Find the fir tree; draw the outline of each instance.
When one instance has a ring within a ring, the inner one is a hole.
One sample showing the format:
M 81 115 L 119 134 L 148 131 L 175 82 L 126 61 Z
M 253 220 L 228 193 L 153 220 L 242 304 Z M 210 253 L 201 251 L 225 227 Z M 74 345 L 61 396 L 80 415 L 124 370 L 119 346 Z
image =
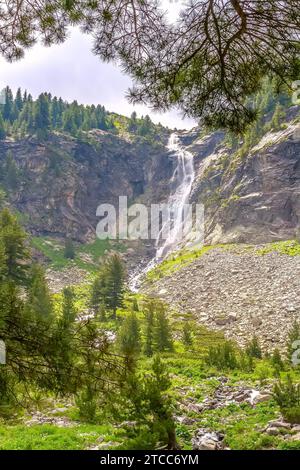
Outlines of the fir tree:
M 11 151 L 8 151 L 7 154 L 5 162 L 4 171 L 4 175 L 5 181 L 7 188 L 13 191 L 17 189 L 18 185 L 19 177 L 19 173 L 14 159 Z
M 146 325 L 145 330 L 145 339 L 144 350 L 144 354 L 149 357 L 153 355 L 153 347 L 154 325 L 154 301 L 149 301 L 146 307 L 145 320 Z
M 107 308 L 111 310 L 113 314 L 113 318 L 116 318 L 116 312 L 118 308 L 123 306 L 123 301 L 125 285 L 125 270 L 123 262 L 118 254 L 112 254 L 105 262 L 100 272 L 100 277 L 101 293 L 104 302 Z
M 275 371 L 280 371 L 284 370 L 284 365 L 280 352 L 278 348 L 275 348 L 271 357 L 271 361 L 273 366 L 275 369 Z
M 65 325 L 69 326 L 73 324 L 76 318 L 76 313 L 77 313 L 75 305 L 75 294 L 73 289 L 69 287 L 65 288 L 64 288 L 63 292 L 62 313 L 62 317 L 65 324 Z
M 74 259 L 75 257 L 75 250 L 74 245 L 71 239 L 67 238 L 65 241 L 64 256 L 65 258 L 70 259 Z
M 0 113 L 0 140 L 4 140 L 6 137 L 6 131 L 4 122 L 3 117 L 1 111 Z
M 166 394 L 171 384 L 170 378 L 165 365 L 157 354 L 153 359 L 152 366 L 150 374 L 146 376 L 143 395 L 148 412 L 152 414 L 159 430 L 161 434 L 161 438 L 166 441 L 167 447 L 170 450 L 174 450 L 179 448 L 177 443 L 176 434 L 176 427 L 174 423 L 172 401 L 170 395 Z
M 45 137 L 50 127 L 50 121 L 49 102 L 48 97 L 46 93 L 43 93 L 39 95 L 38 99 L 35 104 L 34 121 L 35 128 L 38 133 L 40 137 Z
M 261 359 L 262 357 L 262 353 L 260 345 L 257 337 L 254 335 L 252 339 L 248 344 L 246 348 L 246 352 L 250 357 Z
M 137 113 L 134 111 L 131 115 L 128 125 L 128 130 L 133 133 L 135 133 L 137 130 L 138 125 L 137 120 Z
M 17 111 L 17 114 L 22 110 L 23 106 L 23 102 L 22 93 L 20 88 L 18 88 L 15 99 L 14 103 Z
M 35 313 L 37 317 L 43 320 L 47 320 L 51 317 L 52 311 L 52 304 L 51 295 L 45 278 L 45 274 L 43 269 L 39 264 L 34 264 L 31 269 L 30 276 L 30 284 L 28 296 L 28 303 Z
M 3 111 L 3 118 L 8 121 L 11 121 L 12 117 L 13 109 L 13 95 L 11 89 L 7 86 L 5 89 L 5 101 Z
M 189 322 L 185 322 L 183 328 L 183 342 L 186 348 L 190 347 L 193 343 L 193 340 L 191 324 Z
M 155 319 L 154 338 L 154 342 L 156 351 L 161 352 L 168 350 L 171 351 L 173 348 L 173 343 L 171 334 L 170 327 L 165 308 L 161 303 L 157 302 L 155 308 Z
M 3 209 L 0 215 L 0 236 L 4 246 L 8 279 L 12 280 L 19 284 L 23 285 L 27 283 L 28 275 L 28 267 L 29 253 L 26 244 L 27 236 L 19 224 L 15 216 L 10 213 L 8 209 Z
M 136 355 L 140 352 L 140 332 L 139 323 L 135 313 L 133 311 L 125 318 L 119 331 L 117 340 L 120 352 L 120 353 L 126 357 L 127 364 L 130 369 L 132 369 Z

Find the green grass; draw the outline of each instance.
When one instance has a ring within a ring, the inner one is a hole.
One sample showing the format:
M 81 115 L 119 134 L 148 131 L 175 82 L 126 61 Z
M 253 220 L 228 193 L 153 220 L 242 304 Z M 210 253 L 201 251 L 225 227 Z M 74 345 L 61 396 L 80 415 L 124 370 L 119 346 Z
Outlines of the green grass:
M 217 249 L 234 251 L 235 250 L 247 252 L 252 252 L 256 255 L 263 255 L 275 252 L 279 254 L 285 254 L 289 256 L 296 256 L 300 255 L 300 243 L 294 240 L 289 240 L 287 241 L 269 243 L 258 249 L 251 245 L 222 244 L 210 246 L 205 246 L 200 249 L 194 250 L 189 250 L 185 249 L 177 252 L 171 255 L 160 264 L 148 272 L 146 279 L 150 283 L 155 282 L 164 277 L 172 275 L 175 272 L 187 266 L 200 257 L 212 250 Z
M 201 256 L 217 246 L 206 246 L 200 249 L 191 251 L 189 250 L 183 250 L 177 253 L 175 253 L 153 269 L 147 273 L 147 281 L 156 281 L 165 276 L 171 275 L 174 272 L 188 265 Z
M 112 250 L 122 252 L 126 250 L 125 246 L 121 243 L 113 241 L 96 239 L 94 242 L 87 244 L 83 244 L 75 243 L 75 251 L 76 255 L 74 260 L 67 259 L 64 255 L 64 246 L 63 241 L 48 237 L 32 237 L 31 242 L 32 246 L 43 254 L 47 259 L 51 268 L 58 271 L 71 266 L 76 266 L 91 273 L 95 272 L 98 267 L 100 258 L 104 255 L 107 250 Z
M 121 443 L 124 438 L 124 431 L 114 428 L 111 424 L 103 425 L 98 425 L 82 424 L 76 425 L 76 422 L 74 427 L 70 427 L 64 428 L 49 424 L 29 426 L 22 425 L 0 426 L 0 450 L 69 450 L 79 450 L 88 448 L 99 443 L 99 438 L 105 443 L 113 440 L 116 443 Z
M 300 244 L 298 241 L 294 240 L 290 240 L 286 241 L 278 242 L 266 244 L 263 248 L 256 250 L 256 254 L 261 255 L 265 255 L 270 253 L 274 253 L 283 254 L 290 256 L 299 256 L 300 254 Z

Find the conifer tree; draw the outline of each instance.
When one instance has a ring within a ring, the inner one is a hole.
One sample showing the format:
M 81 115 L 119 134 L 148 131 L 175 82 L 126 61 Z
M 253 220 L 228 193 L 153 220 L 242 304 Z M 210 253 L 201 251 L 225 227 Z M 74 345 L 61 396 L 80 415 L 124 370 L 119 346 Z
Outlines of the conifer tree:
M 107 258 L 101 267 L 98 275 L 94 283 L 92 291 L 92 304 L 98 306 L 102 300 L 107 308 L 113 312 L 113 318 L 116 318 L 116 312 L 118 308 L 123 306 L 123 300 L 125 285 L 125 270 L 123 262 L 118 254 L 113 254 Z
M 35 128 L 41 138 L 45 137 L 50 127 L 50 118 L 49 105 L 49 101 L 48 97 L 46 93 L 43 93 L 39 95 L 38 99 L 35 104 L 34 120 Z
M 250 342 L 248 344 L 246 348 L 246 352 L 249 356 L 260 359 L 262 358 L 262 353 L 260 345 L 258 339 L 256 335 L 254 335 Z
M 145 402 L 146 410 L 148 407 L 148 413 L 152 414 L 156 422 L 161 434 L 161 438 L 165 440 L 169 450 L 174 450 L 179 448 L 177 443 L 176 434 L 176 429 L 173 416 L 172 398 L 167 393 L 171 383 L 169 375 L 165 365 L 160 358 L 158 354 L 153 358 L 152 365 L 150 374 L 146 376 L 143 394 Z
M 13 109 L 13 95 L 11 89 L 7 86 L 5 89 L 5 101 L 3 111 L 3 118 L 8 121 L 11 121 L 12 117 Z
M 70 238 L 67 238 L 65 241 L 64 256 L 65 258 L 70 259 L 74 259 L 75 257 L 75 250 L 73 242 Z
M 120 353 L 126 357 L 126 361 L 129 368 L 132 369 L 136 355 L 140 352 L 140 332 L 139 323 L 135 313 L 131 312 L 124 320 L 118 334 L 117 342 L 119 347 Z
M 105 322 L 107 320 L 106 313 L 106 308 L 104 302 L 100 302 L 99 306 L 97 310 L 96 317 L 100 322 Z
M 154 328 L 154 301 L 149 301 L 146 307 L 145 318 L 146 321 L 145 334 L 144 354 L 150 358 L 153 354 L 154 348 L 153 344 Z
M 278 348 L 275 348 L 272 355 L 271 360 L 272 364 L 275 369 L 275 371 L 279 372 L 283 370 L 284 369 L 284 365 L 280 352 Z
M 189 322 L 185 322 L 183 328 L 183 341 L 184 345 L 188 348 L 189 347 L 193 344 L 193 340 L 191 324 Z
M 23 285 L 27 283 L 28 273 L 28 267 L 29 253 L 26 244 L 27 236 L 19 224 L 15 216 L 10 213 L 8 209 L 4 208 L 0 214 L 0 234 L 4 247 L 8 279 L 14 281 L 18 284 L 22 284 Z
M 69 326 L 73 324 L 76 318 L 75 295 L 74 291 L 72 288 L 68 287 L 63 289 L 63 294 L 62 313 L 62 317 L 65 324 L 65 325 Z
M 48 320 L 51 318 L 52 310 L 52 301 L 50 292 L 46 282 L 45 275 L 43 268 L 39 264 L 35 264 L 31 267 L 30 278 L 30 283 L 28 295 L 28 303 L 37 317 L 42 320 Z
M 154 338 L 154 342 L 156 351 L 161 352 L 168 350 L 171 351 L 173 348 L 173 343 L 171 334 L 170 327 L 165 308 L 163 304 L 157 301 L 155 308 L 155 319 Z
M 128 130 L 131 132 L 135 133 L 137 130 L 138 125 L 137 120 L 137 113 L 134 111 L 131 115 L 128 126 Z
M 6 137 L 6 131 L 4 122 L 3 117 L 1 111 L 0 113 L 0 140 L 4 140 Z
M 17 189 L 19 178 L 19 173 L 14 159 L 11 151 L 8 151 L 7 153 L 5 162 L 4 167 L 4 175 L 5 181 L 7 188 L 13 191 Z
M 14 103 L 18 114 L 22 109 L 23 105 L 23 101 L 21 89 L 19 88 L 18 88 L 15 99 L 15 101 Z

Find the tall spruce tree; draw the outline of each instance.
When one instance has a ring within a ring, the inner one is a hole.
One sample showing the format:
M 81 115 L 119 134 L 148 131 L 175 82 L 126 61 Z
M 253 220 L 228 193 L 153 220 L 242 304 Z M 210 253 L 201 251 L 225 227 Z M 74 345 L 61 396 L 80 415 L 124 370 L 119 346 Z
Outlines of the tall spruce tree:
M 27 236 L 23 229 L 22 229 L 15 216 L 11 214 L 7 208 L 4 208 L 0 214 L 0 235 L 4 247 L 8 281 L 11 280 L 22 285 L 27 284 L 28 278 L 28 267 L 29 253 L 27 245 Z
M 140 341 L 140 332 L 139 323 L 136 314 L 132 311 L 124 320 L 120 329 L 118 333 L 117 341 L 120 353 L 126 357 L 127 364 L 130 369 L 132 369 L 135 359 L 137 355 L 140 351 L 141 346 Z
M 144 354 L 149 357 L 153 356 L 154 348 L 153 344 L 154 330 L 154 301 L 149 301 L 146 306 L 145 317 L 145 333 Z
M 155 312 L 155 319 L 154 338 L 154 342 L 156 351 L 161 352 L 168 350 L 171 351 L 173 348 L 173 343 L 170 326 L 165 307 L 162 303 L 156 301 Z
M 0 140 L 4 140 L 6 137 L 6 132 L 5 125 L 2 113 L 1 112 L 0 110 Z
M 4 181 L 7 188 L 8 189 L 12 191 L 16 190 L 18 186 L 19 178 L 19 172 L 11 151 L 8 151 L 6 157 L 4 165 Z
M 40 137 L 45 137 L 50 127 L 50 118 L 49 103 L 49 99 L 46 93 L 43 93 L 39 95 L 38 99 L 35 104 L 34 121 L 35 128 L 38 133 Z
M 41 266 L 34 263 L 29 274 L 30 278 L 30 283 L 28 293 L 28 303 L 38 319 L 47 321 L 51 318 L 53 306 L 50 292 L 46 282 L 44 270 Z
M 122 307 L 125 287 L 126 274 L 124 265 L 119 255 L 117 254 L 111 254 L 104 262 L 100 268 L 99 273 L 94 282 L 92 290 L 92 297 L 91 302 L 93 307 L 98 308 L 103 301 L 107 309 L 112 311 L 113 318 L 116 318 L 117 308 Z
M 13 98 L 13 94 L 10 88 L 10 87 L 7 86 L 4 91 L 5 101 L 3 109 L 3 118 L 8 121 L 11 121 L 13 113 L 13 106 L 14 102 Z
M 14 103 L 18 114 L 22 109 L 23 107 L 23 100 L 22 95 L 21 88 L 18 88 L 15 98 L 15 99 Z

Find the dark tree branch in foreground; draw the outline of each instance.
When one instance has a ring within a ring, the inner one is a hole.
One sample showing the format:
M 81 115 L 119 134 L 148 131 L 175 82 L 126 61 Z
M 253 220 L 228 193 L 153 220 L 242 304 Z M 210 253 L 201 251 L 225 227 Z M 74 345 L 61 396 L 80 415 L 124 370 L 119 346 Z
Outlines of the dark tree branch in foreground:
M 262 79 L 265 75 L 276 75 L 281 83 L 288 82 L 299 77 L 299 62 L 298 58 L 300 29 L 299 2 L 295 0 L 278 1 L 250 0 L 191 0 L 175 25 L 169 25 L 155 0 L 41 1 L 16 0 L 0 2 L 0 45 L 3 55 L 10 60 L 21 57 L 24 49 L 31 46 L 39 36 L 46 45 L 66 39 L 68 24 L 80 24 L 83 30 L 94 37 L 94 52 L 103 59 L 117 61 L 127 73 L 131 74 L 135 84 L 129 95 L 132 101 L 148 103 L 158 110 L 165 110 L 172 106 L 177 106 L 188 116 L 202 118 L 207 124 L 241 130 L 253 119 L 255 112 L 245 106 L 245 99 L 260 88 Z

